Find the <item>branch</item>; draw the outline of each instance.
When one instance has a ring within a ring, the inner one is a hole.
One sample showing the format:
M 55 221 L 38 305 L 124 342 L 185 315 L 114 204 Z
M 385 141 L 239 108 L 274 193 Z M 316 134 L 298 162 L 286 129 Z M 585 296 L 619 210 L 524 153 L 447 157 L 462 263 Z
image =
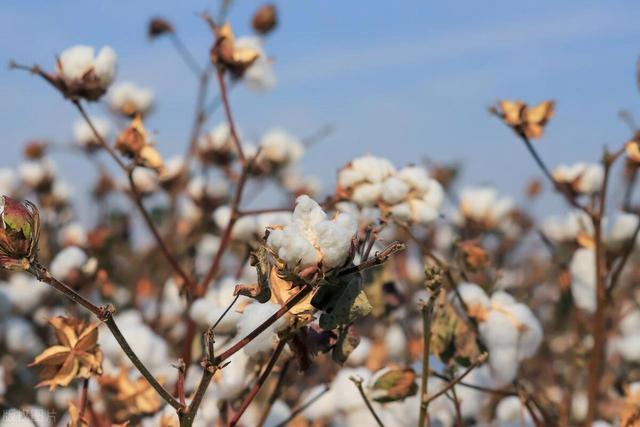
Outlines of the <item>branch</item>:
M 426 406 L 431 402 L 447 392 L 457 384 L 463 380 L 471 371 L 480 365 L 486 360 L 488 355 L 487 353 L 482 353 L 475 362 L 471 365 L 458 377 L 450 382 L 443 388 L 434 394 L 430 396 L 426 400 Z
M 294 418 L 320 399 L 323 395 L 327 393 L 330 389 L 329 385 L 325 385 L 325 388 L 319 393 L 311 399 L 291 412 L 288 418 L 281 422 L 274 427 L 284 427 L 288 425 Z
M 89 301 L 80 295 L 67 285 L 53 277 L 47 269 L 39 264 L 35 263 L 28 272 L 33 275 L 39 280 L 51 286 L 62 293 L 74 302 L 79 304 L 91 312 L 108 327 L 114 337 L 124 352 L 139 372 L 156 391 L 166 402 L 177 410 L 181 410 L 183 407 L 156 379 L 137 356 L 131 348 L 126 339 L 122 334 L 113 318 L 113 308 L 109 306 L 105 307 L 99 307 Z
M 202 73 L 200 66 L 191 53 L 187 48 L 175 31 L 170 33 L 170 39 L 174 47 L 179 55 L 196 77 L 199 77 Z
M 270 360 L 259 378 L 243 401 L 240 407 L 229 424 L 229 427 L 235 427 L 243 414 L 254 399 L 269 376 L 275 365 L 286 344 L 286 340 L 281 339 L 278 344 Z
M 431 332 L 435 303 L 439 293 L 439 288 L 438 291 L 433 290 L 430 295 L 427 303 L 422 305 L 423 335 L 424 348 L 423 353 L 423 363 L 421 381 L 419 423 L 420 426 L 424 426 L 426 420 L 429 401 L 427 399 L 428 385 L 430 354 Z
M 219 68 L 217 71 L 217 75 L 220 88 L 220 93 L 226 116 L 230 132 L 233 138 L 238 154 L 240 160 L 243 165 L 247 162 L 242 148 L 240 140 L 237 133 L 232 114 L 229 102 L 227 90 L 224 73 L 224 70 Z
M 291 358 L 286 360 L 281 369 L 276 383 L 274 388 L 271 394 L 263 411 L 259 421 L 256 427 L 262 427 L 264 424 L 271 410 L 273 405 L 277 399 L 280 394 L 287 373 L 291 363 Z
M 357 376 L 353 376 L 348 378 L 354 383 L 358 390 L 368 409 L 376 421 L 379 427 L 384 427 L 383 423 L 375 411 L 365 393 L 362 385 L 363 383 L 363 379 Z

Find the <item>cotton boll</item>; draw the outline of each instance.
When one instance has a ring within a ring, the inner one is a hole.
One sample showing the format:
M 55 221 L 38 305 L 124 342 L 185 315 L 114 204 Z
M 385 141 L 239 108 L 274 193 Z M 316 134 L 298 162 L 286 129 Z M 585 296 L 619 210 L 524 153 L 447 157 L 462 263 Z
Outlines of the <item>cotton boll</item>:
M 634 333 L 632 334 L 623 336 L 618 339 L 615 345 L 616 348 L 624 360 L 632 362 L 640 361 L 640 333 Z
M 491 305 L 491 301 L 484 290 L 479 286 L 475 284 L 471 283 L 462 283 L 458 285 L 458 291 L 462 299 L 467 306 L 477 306 L 481 308 L 486 309 Z
M 354 160 L 352 163 L 353 168 L 362 172 L 365 179 L 372 183 L 380 183 L 390 176 L 396 173 L 396 170 L 392 163 L 386 159 L 382 158 L 378 158 L 370 155 L 367 155 Z
M 281 128 L 273 128 L 266 132 L 261 141 L 261 145 L 260 157 L 280 166 L 287 165 L 300 159 L 304 153 L 304 148 L 297 138 L 293 136 L 285 130 Z
M 73 140 L 76 145 L 83 148 L 92 148 L 101 147 L 101 142 L 97 139 L 93 130 L 86 120 L 82 119 L 76 121 L 73 126 Z M 97 117 L 91 116 L 90 119 L 97 132 L 105 141 L 109 139 L 111 132 L 111 124 L 105 117 Z
M 400 178 L 395 176 L 393 176 L 386 179 L 383 184 L 382 189 L 382 198 L 386 203 L 391 204 L 395 204 L 400 202 L 406 198 L 409 192 L 410 188 L 406 182 Z
M 250 366 L 250 359 L 246 352 L 240 351 L 230 357 L 228 361 L 231 362 L 224 369 L 220 370 L 220 376 L 214 380 L 217 382 L 213 386 L 214 394 L 217 398 L 226 400 L 235 398 L 244 391 L 245 386 L 250 383 L 251 379 L 249 372 L 253 366 Z
M 328 391 L 324 392 L 326 386 L 322 385 L 313 386 L 308 392 L 305 393 L 305 397 L 301 399 L 302 405 L 303 407 L 305 403 L 313 401 L 314 403 L 303 410 L 302 415 L 307 419 L 313 421 L 325 418 L 332 418 L 335 414 L 336 407 L 337 405 L 335 399 L 335 393 L 331 387 Z M 322 395 L 318 399 L 318 395 Z
M 102 87 L 105 88 L 111 84 L 115 77 L 117 69 L 117 56 L 114 50 L 109 46 L 107 46 L 102 48 L 95 59 L 93 66 L 94 67 L 94 71 Z
M 75 271 L 80 271 L 86 262 L 87 262 L 88 258 L 85 252 L 77 246 L 71 246 L 64 249 L 57 254 L 51 263 L 50 268 L 52 275 L 64 281 Z
M 582 193 L 587 194 L 591 194 L 596 192 L 601 189 L 604 178 L 604 170 L 602 166 L 598 164 L 591 164 L 586 167 L 581 175 L 580 179 L 578 181 L 577 190 Z
M 428 203 L 423 200 L 419 199 L 415 199 L 411 201 L 412 220 L 416 223 L 425 225 L 429 224 L 438 218 L 438 213 L 437 209 Z
M 406 183 L 412 188 L 416 190 L 421 194 L 427 193 L 431 187 L 432 183 L 431 184 L 432 179 L 428 176 L 427 171 L 423 168 L 414 166 L 410 166 L 402 169 L 398 172 L 397 176 Z
M 486 187 L 470 187 L 462 190 L 460 197 L 460 209 L 464 217 L 491 226 L 495 226 L 501 223 L 509 213 L 513 207 L 513 201 L 507 197 L 499 198 L 497 192 L 494 188 Z
M 53 163 L 48 159 L 42 159 L 37 161 L 29 161 L 22 163 L 19 167 L 19 175 L 24 184 L 34 189 L 45 183 L 52 181 L 55 175 L 55 169 Z
M 59 233 L 58 240 L 61 246 L 75 246 L 86 247 L 88 244 L 88 235 L 86 230 L 84 226 L 77 222 L 73 222 L 66 225 L 61 229 Z
M 521 402 L 519 397 L 515 396 L 510 396 L 501 400 L 496 407 L 496 420 L 499 421 L 499 426 L 504 427 L 529 426 L 533 427 L 533 420 L 526 409 Z
M 156 172 L 150 169 L 142 167 L 135 167 L 132 174 L 133 180 L 136 187 L 138 191 L 144 194 L 148 194 L 152 193 L 158 189 L 159 181 L 158 176 Z
M 354 189 L 352 194 L 351 199 L 358 204 L 362 206 L 371 206 L 375 204 L 381 197 L 383 192 L 383 188 L 382 184 L 378 183 L 365 183 L 360 185 Z
M 293 222 L 302 228 L 308 231 L 312 229 L 316 225 L 325 219 L 326 215 L 318 203 L 306 195 L 301 195 L 296 200 L 296 204 L 293 216 Z
M 640 331 L 640 310 L 634 309 L 629 312 L 619 321 L 618 325 L 622 334 L 625 335 L 630 335 L 636 333 Z
M 12 169 L 6 168 L 0 168 L 0 194 L 5 195 L 13 195 L 16 189 L 17 178 L 15 173 Z
M 509 308 L 511 313 L 520 323 L 520 335 L 518 343 L 518 357 L 520 361 L 533 356 L 536 352 L 543 338 L 543 332 L 541 324 L 530 309 L 526 305 L 519 303 Z
M 479 329 L 489 348 L 489 361 L 494 377 L 501 383 L 507 383 L 513 380 L 517 372 L 518 366 L 518 359 L 517 348 L 519 336 L 517 326 L 507 314 L 496 310 L 491 310 L 488 315 L 486 321 L 480 323 Z
M 148 112 L 152 109 L 154 100 L 154 94 L 151 89 L 140 87 L 133 83 L 129 82 L 122 82 L 113 86 L 109 93 L 109 105 L 111 109 L 124 115 L 129 116 L 137 112 L 144 114 Z
M 576 421 L 583 422 L 586 418 L 588 410 L 588 398 L 586 393 L 581 391 L 573 393 L 572 397 L 571 408 L 571 415 L 572 419 Z
M 267 303 L 263 304 L 257 303 L 253 303 L 246 306 L 237 326 L 238 330 L 237 339 L 242 339 L 254 330 L 280 309 L 278 304 Z M 281 318 L 273 324 L 244 347 L 244 352 L 250 357 L 260 353 L 270 351 L 279 339 L 276 333 L 287 325 L 285 318 Z
M 20 317 L 9 317 L 4 324 L 5 334 L 5 344 L 10 353 L 34 355 L 41 351 L 43 347 L 43 345 L 40 339 L 37 335 L 32 326 L 28 321 Z
M 249 89 L 256 91 L 264 91 L 272 89 L 276 84 L 276 78 L 270 61 L 263 50 L 261 40 L 257 37 L 240 37 L 234 41 L 234 47 L 240 49 L 251 49 L 258 52 L 258 57 L 243 74 L 242 79 Z
M 232 229 L 232 239 L 248 242 L 254 240 L 255 240 L 257 232 L 257 223 L 254 216 L 246 216 L 238 218 Z M 214 211 L 213 218 L 217 226 L 221 229 L 225 229 L 227 226 L 231 217 L 231 208 L 228 206 L 222 206 Z
M 639 218 L 634 214 L 622 213 L 617 216 L 609 230 L 606 232 L 605 239 L 607 247 L 611 249 L 618 249 L 623 247 L 633 236 L 638 224 Z
M 292 222 L 292 213 L 288 212 L 275 212 L 273 213 L 268 213 L 262 214 L 257 216 L 257 229 L 259 230 L 259 234 L 263 234 L 267 228 L 280 227 L 284 227 L 288 225 Z
M 344 264 L 351 250 L 352 238 L 354 234 L 355 223 L 349 215 L 345 214 L 340 214 L 336 221 L 324 221 L 316 225 L 315 229 L 317 235 L 316 242 L 322 254 L 322 261 L 325 269 L 331 269 L 340 266 Z
M 465 418 L 476 417 L 480 414 L 489 400 L 490 396 L 483 392 L 469 387 L 461 386 L 456 386 L 455 389 L 457 397 L 460 402 L 461 415 Z M 493 386 L 489 369 L 485 364 L 473 370 L 465 379 L 466 383 L 489 388 Z
M 284 230 L 274 230 L 269 236 L 266 243 L 273 248 L 277 249 L 278 257 L 284 261 L 291 268 L 297 267 L 304 268 L 319 264 L 321 256 L 312 243 L 305 239 L 301 232 L 293 228 L 288 228 Z
M 576 306 L 589 313 L 594 313 L 596 308 L 596 287 L 595 266 L 596 258 L 594 249 L 580 248 L 574 254 L 570 266 L 570 271 L 572 279 L 571 287 L 573 299 Z
M 398 323 L 393 323 L 386 331 L 384 338 L 385 347 L 390 358 L 394 360 L 403 360 L 407 350 L 407 339 L 403 329 Z
M 63 50 L 59 56 L 60 71 L 64 78 L 69 81 L 79 80 L 93 68 L 94 56 L 95 51 L 93 47 L 81 45 L 77 45 L 70 48 Z
M 196 248 L 195 269 L 198 275 L 205 275 L 211 265 L 211 261 L 217 252 L 220 245 L 220 237 L 210 234 L 204 234 L 200 240 Z
M 398 221 L 405 222 L 410 222 L 413 218 L 413 212 L 412 207 L 408 201 L 404 203 L 400 203 L 395 205 L 390 208 L 390 216 Z
M 273 405 L 264 423 L 264 427 L 274 427 L 278 425 L 288 419 L 291 415 L 291 409 L 281 400 L 276 400 Z
M 13 273 L 8 281 L 5 285 L 0 287 L 6 294 L 15 310 L 20 313 L 25 314 L 29 313 L 35 309 L 40 303 L 44 295 L 51 292 L 50 288 L 44 284 L 39 282 L 31 276 L 24 273 Z
M 369 358 L 372 347 L 372 342 L 369 338 L 365 337 L 361 337 L 358 345 L 349 356 L 346 362 L 346 366 L 359 366 L 365 363 L 368 358 Z

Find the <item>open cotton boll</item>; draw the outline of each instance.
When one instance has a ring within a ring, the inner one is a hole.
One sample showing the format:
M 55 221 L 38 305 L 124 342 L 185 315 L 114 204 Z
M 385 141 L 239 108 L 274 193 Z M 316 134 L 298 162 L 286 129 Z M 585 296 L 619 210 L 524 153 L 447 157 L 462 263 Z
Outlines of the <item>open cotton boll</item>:
M 52 181 L 55 176 L 55 168 L 53 162 L 47 158 L 43 159 L 23 162 L 18 169 L 22 182 L 31 188 L 36 188 L 43 184 L 43 183 Z
M 73 140 L 76 145 L 83 148 L 96 148 L 101 146 L 100 141 L 98 140 L 89 124 L 83 119 L 79 119 L 74 123 L 72 131 L 73 133 Z M 91 116 L 90 119 L 98 134 L 106 141 L 110 138 L 112 128 L 111 127 L 111 123 L 105 117 L 97 117 Z
M 16 189 L 17 179 L 16 173 L 12 169 L 6 168 L 0 168 L 0 194 L 5 195 L 13 195 Z
M 124 115 L 129 116 L 138 112 L 144 115 L 152 109 L 154 100 L 154 94 L 151 89 L 141 87 L 131 82 L 122 82 L 113 86 L 110 91 L 108 101 L 109 105 L 112 110 Z
M 596 289 L 595 264 L 596 258 L 594 249 L 582 248 L 577 250 L 574 254 L 570 264 L 571 282 L 571 289 L 574 302 L 576 306 L 589 313 L 594 313 L 596 308 Z
M 406 354 L 408 345 L 406 335 L 403 329 L 398 323 L 394 323 L 385 331 L 384 341 L 385 347 L 390 358 L 397 361 L 403 360 Z
M 496 189 L 489 187 L 470 187 L 462 190 L 460 197 L 460 210 L 463 217 L 490 226 L 496 226 L 506 219 L 513 207 L 513 201 L 507 197 L 499 197 Z
M 59 232 L 58 239 L 60 246 L 75 246 L 86 247 L 88 244 L 88 234 L 84 226 L 78 222 L 71 222 L 63 227 Z
M 236 240 L 248 242 L 255 240 L 258 234 L 256 216 L 243 216 L 236 221 L 233 227 L 231 237 Z M 222 206 L 214 211 L 213 218 L 217 226 L 223 231 L 227 226 L 231 217 L 231 208 L 228 206 Z
M 629 362 L 636 362 L 640 361 L 640 332 L 636 332 L 628 335 L 624 335 L 615 341 L 615 347 L 623 359 Z
M 613 219 L 612 224 L 607 231 L 604 238 L 607 248 L 612 249 L 619 249 L 625 246 L 633 237 L 639 221 L 637 215 L 628 213 L 620 213 Z M 636 238 L 635 244 L 638 245 L 639 234 Z
M 276 165 L 281 166 L 288 165 L 300 159 L 304 153 L 304 147 L 298 139 L 282 128 L 274 128 L 267 131 L 262 138 L 260 145 L 261 149 L 259 155 L 260 159 L 264 159 Z
M 44 295 L 51 292 L 51 288 L 38 281 L 30 275 L 23 273 L 13 273 L 8 282 L 0 283 L 0 289 L 4 290 L 14 309 L 20 313 L 24 314 L 29 313 L 39 305 Z
M 51 274 L 60 280 L 66 281 L 73 272 L 81 270 L 89 258 L 83 250 L 76 246 L 71 246 L 64 249 L 57 254 L 51 263 L 50 268 Z
M 238 49 L 249 49 L 258 53 L 258 57 L 243 74 L 242 80 L 249 89 L 256 91 L 264 91 L 272 89 L 276 84 L 276 79 L 271 62 L 265 53 L 262 47 L 262 43 L 260 38 L 251 36 L 237 38 L 234 42 L 234 47 Z
M 69 81 L 80 80 L 93 68 L 95 50 L 92 46 L 77 45 L 66 49 L 61 52 L 58 59 L 59 59 L 60 72 L 65 79 Z
M 395 175 L 386 179 L 383 184 L 382 189 L 382 198 L 385 202 L 390 204 L 394 204 L 398 203 L 406 198 L 409 192 L 410 187 L 405 181 Z
M 346 366 L 358 366 L 364 364 L 369 357 L 372 346 L 372 342 L 369 338 L 365 337 L 361 337 L 358 345 L 349 356 L 346 362 Z
M 630 311 L 619 321 L 618 326 L 620 330 L 623 335 L 629 335 L 634 334 L 640 332 L 640 309 L 634 309 Z
M 572 165 L 560 164 L 553 172 L 554 179 L 558 182 L 570 185 L 575 192 L 583 194 L 593 194 L 601 189 L 604 176 L 604 170 L 601 164 L 591 164 L 579 162 Z
M 105 88 L 111 84 L 115 78 L 117 67 L 117 56 L 115 51 L 109 46 L 104 46 L 99 52 L 93 64 L 95 73 L 102 87 Z
M 199 201 L 209 199 L 221 199 L 227 196 L 229 192 L 229 188 L 227 182 L 223 180 L 217 180 L 213 182 L 208 182 L 204 180 L 204 178 L 198 176 L 190 180 L 187 186 L 186 191 L 190 198 L 196 201 Z
M 21 317 L 10 317 L 4 322 L 5 345 L 10 353 L 34 355 L 42 351 L 43 345 L 40 339 L 36 333 L 31 323 Z
M 469 308 L 476 306 L 482 309 L 488 309 L 491 303 L 490 299 L 485 292 L 479 285 L 471 283 L 462 283 L 458 285 L 458 291 L 462 299 Z
M 273 404 L 264 422 L 263 427 L 275 427 L 279 425 L 286 420 L 291 416 L 292 412 L 288 405 L 281 400 L 277 399 Z M 247 423 L 246 425 L 257 425 L 261 412 L 256 404 L 251 407 L 252 411 L 251 415 L 253 419 L 254 424 Z
M 483 392 L 469 387 L 461 386 L 456 386 L 455 389 L 457 397 L 460 402 L 461 415 L 465 418 L 476 417 L 480 414 L 487 403 L 490 399 L 490 396 Z M 494 384 L 491 378 L 489 366 L 483 365 L 472 371 L 465 379 L 465 383 L 483 387 L 491 388 Z
M 228 277 L 221 280 L 208 290 L 204 297 L 193 302 L 190 311 L 190 315 L 192 319 L 202 326 L 211 326 L 220 318 L 229 305 L 233 302 L 235 286 L 237 282 L 234 277 Z M 216 328 L 216 332 L 223 333 L 229 333 L 236 330 L 236 326 L 242 315 L 238 311 L 231 309 L 222 319 Z M 241 295 L 236 306 L 241 306 L 244 302 L 250 299 Z
M 517 348 L 519 335 L 517 327 L 506 314 L 492 309 L 489 313 L 485 322 L 481 322 L 479 326 L 480 333 L 486 341 L 489 351 L 489 363 L 494 379 L 500 384 L 504 384 L 508 383 L 514 379 L 517 373 L 519 362 Z
M 186 303 L 181 295 L 175 279 L 170 277 L 165 283 L 163 290 L 162 306 L 160 322 L 164 326 L 169 326 L 178 324 L 185 309 Z M 149 320 L 153 320 L 157 314 L 157 302 L 155 298 L 151 298 L 146 301 L 142 308 L 145 318 Z
M 331 385 L 331 389 L 334 395 L 335 408 L 344 411 L 350 411 L 365 407 L 363 399 L 354 383 L 349 378 L 353 376 L 362 378 L 366 383 L 373 374 L 366 368 L 362 367 L 360 368 L 344 368 L 340 370 L 334 379 Z
M 220 245 L 220 237 L 210 234 L 204 234 L 201 238 L 197 245 L 196 250 L 195 268 L 197 273 L 201 275 L 206 273 L 211 264 L 211 261 L 217 252 Z
M 227 400 L 235 398 L 243 392 L 247 384 L 251 382 L 250 370 L 254 368 L 253 363 L 250 364 L 250 357 L 243 351 L 237 352 L 228 359 L 229 364 L 223 369 L 219 371 L 220 375 L 215 378 L 216 383 L 212 385 L 213 393 L 219 399 Z
M 578 391 L 573 393 L 572 397 L 571 408 L 571 417 L 573 420 L 581 422 L 585 420 L 588 412 L 588 398 L 587 394 L 583 391 Z
M 518 303 L 509 308 L 510 313 L 516 318 L 519 323 L 520 336 L 518 342 L 518 359 L 521 361 L 534 355 L 538 349 L 543 338 L 543 332 L 542 327 L 539 321 L 526 304 Z
M 351 198 L 356 203 L 361 206 L 371 206 L 375 204 L 382 197 L 383 189 L 382 184 L 378 183 L 363 183 L 354 188 Z
M 322 259 L 323 267 L 327 270 L 340 266 L 345 262 L 351 250 L 352 238 L 357 231 L 357 227 L 353 219 L 349 214 L 339 214 L 332 220 L 326 220 L 322 221 L 315 226 L 316 238 L 316 243 L 322 255 Z
M 534 426 L 534 424 L 529 413 L 522 403 L 519 397 L 515 396 L 510 396 L 500 400 L 496 408 L 496 419 L 499 427 L 516 427 L 520 426 L 525 427 Z
M 136 187 L 138 191 L 144 194 L 148 194 L 158 190 L 159 180 L 158 176 L 156 172 L 150 169 L 142 167 L 135 167 L 132 174 L 133 180 Z M 127 182 L 127 188 L 129 188 L 129 184 Z
M 237 325 L 238 331 L 236 341 L 242 339 L 254 330 L 280 309 L 279 304 L 266 303 L 262 304 L 254 302 L 245 307 L 244 311 Z M 286 319 L 282 317 L 244 347 L 244 352 L 250 357 L 260 353 L 270 351 L 279 340 L 277 332 L 287 326 Z

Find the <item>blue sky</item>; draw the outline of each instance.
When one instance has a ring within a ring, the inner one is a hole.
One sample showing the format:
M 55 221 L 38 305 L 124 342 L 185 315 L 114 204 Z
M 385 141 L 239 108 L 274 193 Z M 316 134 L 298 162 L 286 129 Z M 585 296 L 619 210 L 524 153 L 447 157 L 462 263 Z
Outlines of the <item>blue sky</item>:
M 635 83 L 635 67 L 640 48 L 640 3 L 635 1 L 456 1 L 277 1 L 281 14 L 281 27 L 267 40 L 267 53 L 275 59 L 278 87 L 265 95 L 235 89 L 231 101 L 238 122 L 248 136 L 256 137 L 273 125 L 283 126 L 302 137 L 327 124 L 335 125 L 335 133 L 313 149 L 304 162 L 306 172 L 320 176 L 330 189 L 337 167 L 366 152 L 390 158 L 399 165 L 429 157 L 436 160 L 458 160 L 464 165 L 464 183 L 490 183 L 511 194 L 518 194 L 537 169 L 513 135 L 486 112 L 486 106 L 500 98 L 520 98 L 534 103 L 549 98 L 557 99 L 557 111 L 544 138 L 536 144 L 551 167 L 561 161 L 596 160 L 605 144 L 616 148 L 630 135 L 626 126 L 616 117 L 622 107 L 640 116 L 640 98 Z M 212 36 L 196 14 L 204 9 L 217 10 L 215 1 L 41 1 L 3 0 L 0 10 L 0 55 L 3 61 L 13 60 L 53 67 L 54 54 L 73 44 L 112 45 L 119 54 L 119 78 L 155 88 L 159 103 L 147 126 L 157 132 L 159 147 L 166 157 L 183 152 L 192 118 L 196 81 L 165 39 L 150 43 L 144 34 L 147 21 L 153 14 L 169 17 L 195 55 L 205 61 Z M 4 68 L 0 69 L 0 128 L 2 132 L 0 167 L 18 163 L 20 143 L 30 138 L 45 137 L 62 142 L 70 140 L 75 111 L 39 79 Z M 80 191 L 88 185 L 89 168 L 78 157 L 58 156 L 62 174 Z M 247 34 L 250 14 L 262 2 L 238 0 L 229 14 L 237 35 Z M 224 119 L 219 113 L 209 125 Z

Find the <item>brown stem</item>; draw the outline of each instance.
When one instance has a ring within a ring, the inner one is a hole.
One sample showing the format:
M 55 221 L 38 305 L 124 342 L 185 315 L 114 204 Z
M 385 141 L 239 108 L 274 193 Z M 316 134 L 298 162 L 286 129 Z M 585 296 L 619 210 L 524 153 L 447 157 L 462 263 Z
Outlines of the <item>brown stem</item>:
M 359 377 L 350 377 L 350 379 L 354 384 L 357 388 L 361 396 L 369 411 L 374 418 L 379 427 L 384 427 L 383 423 L 375 411 L 366 395 L 366 394 L 362 385 L 363 383 L 363 379 Z
M 48 284 L 64 294 L 72 301 L 81 305 L 88 310 L 105 323 L 124 352 L 140 373 L 165 401 L 177 410 L 181 410 L 182 406 L 155 378 L 133 351 L 125 338 L 122 334 L 113 318 L 113 309 L 110 307 L 99 307 L 89 301 L 80 295 L 67 285 L 53 277 L 46 268 L 37 263 L 31 266 L 29 272 L 35 276 L 38 280 Z
M 191 53 L 187 48 L 175 31 L 170 33 L 170 39 L 174 47 L 182 59 L 196 77 L 200 76 L 202 74 L 200 65 L 197 62 L 194 57 Z
M 227 89 L 225 79 L 224 70 L 220 68 L 217 71 L 218 82 L 220 87 L 220 93 L 226 116 L 230 132 L 233 138 L 238 154 L 240 160 L 243 165 L 246 161 L 240 140 L 237 133 L 232 114 L 229 102 Z
M 495 394 L 501 396 L 516 396 L 519 394 L 515 391 L 503 390 L 490 388 L 473 384 L 468 383 L 463 381 L 459 381 L 458 385 L 469 388 L 479 391 L 491 394 Z M 442 380 L 451 381 L 451 378 L 436 371 L 430 369 L 430 374 Z
M 286 344 L 286 340 L 281 339 L 278 344 L 267 365 L 260 376 L 257 382 L 253 386 L 248 394 L 244 399 L 240 407 L 230 422 L 228 427 L 233 427 L 237 425 L 241 417 L 254 399 L 266 381 L 274 367 Z
M 487 357 L 487 353 L 482 353 L 475 362 L 471 365 L 459 376 L 453 380 L 449 382 L 446 386 L 434 394 L 430 396 L 425 400 L 427 405 L 431 402 L 439 397 L 444 394 L 460 382 L 474 369 L 480 365 L 485 361 Z
M 371 268 L 384 263 L 392 255 L 405 249 L 406 245 L 403 243 L 397 241 L 388 245 L 381 251 L 376 253 L 375 256 L 364 261 L 358 265 L 346 268 L 338 273 L 338 277 L 342 277 L 364 271 Z
M 432 326 L 432 321 L 436 299 L 437 299 L 439 292 L 432 291 L 427 302 L 421 308 L 423 324 L 423 340 L 424 346 L 423 353 L 420 397 L 419 426 L 424 426 L 426 421 L 429 401 L 428 398 L 428 379 L 430 371 L 429 365 L 430 359 L 430 349 Z
M 178 362 L 178 372 L 177 387 L 176 385 L 178 398 L 180 403 L 183 407 L 186 406 L 185 400 L 185 380 L 186 366 L 183 360 L 181 358 Z
M 87 407 L 88 397 L 88 387 L 90 378 L 87 378 L 83 380 L 83 381 L 80 399 L 79 412 L 79 419 L 82 420 Z
M 178 261 L 168 247 L 166 243 L 161 235 L 149 213 L 144 206 L 141 195 L 140 194 L 133 178 L 133 170 L 129 170 L 128 177 L 132 192 L 132 198 L 148 227 L 155 239 L 161 251 L 169 263 L 176 274 L 180 276 L 186 286 L 191 290 L 195 290 L 196 284 L 185 272 L 180 265 Z

